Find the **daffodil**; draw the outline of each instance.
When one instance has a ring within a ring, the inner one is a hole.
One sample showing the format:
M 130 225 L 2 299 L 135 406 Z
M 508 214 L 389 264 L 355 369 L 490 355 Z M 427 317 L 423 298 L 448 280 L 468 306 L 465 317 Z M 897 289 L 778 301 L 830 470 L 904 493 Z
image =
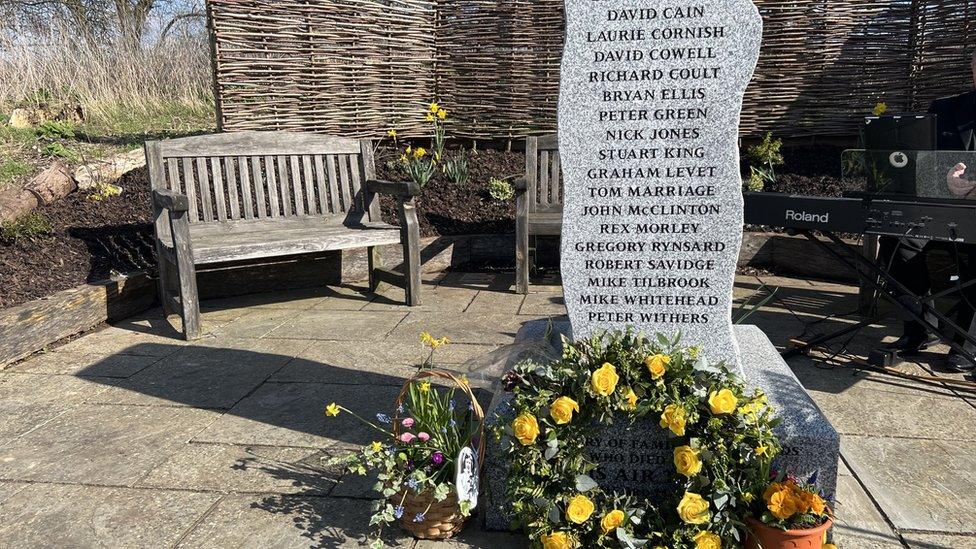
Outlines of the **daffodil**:
M 388 137 L 395 139 L 397 136 L 398 135 L 396 130 L 394 129 L 390 129 L 387 133 Z
M 878 102 L 872 112 L 876 116 L 880 116 L 887 112 L 888 108 L 887 104 L 884 102 Z
M 445 120 L 447 117 L 448 113 L 446 109 L 439 109 L 437 113 L 436 112 L 437 116 L 440 120 Z
M 383 446 L 381 442 L 375 441 L 371 443 L 370 447 L 373 452 L 379 452 L 382 450 Z
M 424 393 L 425 393 L 429 392 L 431 387 L 431 383 L 428 381 L 423 381 L 419 386 L 419 390 Z
M 440 106 L 437 102 L 432 102 L 429 107 L 429 113 L 431 114 L 435 114 L 442 110 Z
M 333 402 L 328 405 L 325 412 L 326 416 L 330 417 L 334 417 L 338 416 L 340 412 L 340 408 L 337 404 Z
M 434 122 L 435 120 L 435 114 L 433 113 L 428 113 L 425 118 L 426 121 L 429 122 Z
M 421 147 L 417 147 L 417 148 L 413 150 L 413 156 L 418 159 L 424 157 L 427 153 L 426 149 L 425 149 Z

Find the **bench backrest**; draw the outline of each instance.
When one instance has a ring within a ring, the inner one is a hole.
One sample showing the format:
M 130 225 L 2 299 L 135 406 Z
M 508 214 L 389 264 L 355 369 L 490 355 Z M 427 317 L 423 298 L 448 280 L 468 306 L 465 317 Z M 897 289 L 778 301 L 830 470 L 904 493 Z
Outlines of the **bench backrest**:
M 380 221 L 379 198 L 364 191 L 366 180 L 375 178 L 372 144 L 367 141 L 319 135 L 282 132 L 237 132 L 190 137 L 145 143 L 151 187 L 172 190 L 187 195 L 190 204 L 189 223 L 218 223 L 261 219 L 329 216 L 343 222 Z
M 563 211 L 563 181 L 557 135 L 553 134 L 539 137 L 531 137 L 527 139 L 526 148 L 526 192 L 528 196 L 530 214 L 535 212 L 544 213 L 558 213 Z

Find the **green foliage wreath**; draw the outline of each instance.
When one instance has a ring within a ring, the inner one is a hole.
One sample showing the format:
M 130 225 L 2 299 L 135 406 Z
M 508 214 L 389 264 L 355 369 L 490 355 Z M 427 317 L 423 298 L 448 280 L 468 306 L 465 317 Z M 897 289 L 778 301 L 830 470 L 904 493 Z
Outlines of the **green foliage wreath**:
M 744 538 L 744 521 L 751 503 L 768 480 L 771 460 L 781 448 L 772 431 L 777 422 L 761 391 L 747 392 L 742 381 L 723 364 L 708 364 L 695 348 L 680 345 L 680 335 L 672 339 L 660 335 L 652 340 L 628 330 L 601 334 L 575 343 L 564 340 L 562 359 L 551 364 L 521 363 L 505 376 L 505 388 L 513 392 L 514 421 L 495 428 L 510 465 L 507 494 L 519 526 L 526 531 L 534 547 L 562 549 L 576 547 L 655 547 L 713 549 L 742 545 Z M 671 501 L 648 501 L 625 494 L 606 494 L 588 474 L 598 466 L 587 455 L 586 439 L 613 421 L 651 421 L 668 431 L 674 446 L 674 476 L 679 479 L 677 492 Z

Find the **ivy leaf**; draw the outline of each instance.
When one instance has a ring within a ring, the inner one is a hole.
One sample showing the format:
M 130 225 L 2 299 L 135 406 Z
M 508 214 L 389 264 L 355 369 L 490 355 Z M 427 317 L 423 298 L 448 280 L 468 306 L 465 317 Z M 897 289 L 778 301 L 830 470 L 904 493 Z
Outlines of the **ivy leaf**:
M 598 483 L 589 476 L 582 474 L 576 476 L 575 483 L 577 491 L 582 492 L 586 492 L 595 489 L 599 487 Z

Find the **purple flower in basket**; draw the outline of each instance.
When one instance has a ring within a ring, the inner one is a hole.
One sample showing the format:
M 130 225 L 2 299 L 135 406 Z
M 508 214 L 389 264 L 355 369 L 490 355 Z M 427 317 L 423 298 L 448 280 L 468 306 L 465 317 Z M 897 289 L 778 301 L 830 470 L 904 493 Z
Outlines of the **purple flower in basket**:
M 386 414 L 381 413 L 377 413 L 376 415 L 377 421 L 384 424 L 388 424 L 392 423 L 392 421 L 390 417 Z
M 406 410 L 405 406 L 402 404 L 400 404 L 397 409 L 397 410 L 399 414 L 403 414 Z
M 421 442 L 425 442 L 429 441 L 431 437 L 428 433 L 424 432 L 420 432 L 417 436 Z
M 435 451 L 431 457 L 431 461 L 436 465 L 439 466 L 443 464 L 445 459 L 444 454 L 439 451 Z
M 412 521 L 416 523 L 420 523 L 424 522 L 425 518 L 425 517 L 424 513 L 417 513 Z
M 455 400 L 453 399 L 452 398 L 449 402 L 449 411 L 453 412 L 455 410 L 456 404 Z
M 405 465 L 407 470 L 407 471 L 411 471 L 414 469 L 414 465 L 413 461 L 410 461 L 408 460 Z
M 417 480 L 413 478 L 411 478 L 407 480 L 407 486 L 412 490 L 416 490 L 419 484 Z
M 407 417 L 409 418 L 404 418 L 401 422 L 402 426 L 409 429 L 413 427 L 415 423 L 415 419 Z
M 403 506 L 399 504 L 394 510 L 394 518 L 396 519 L 400 519 L 403 515 L 405 511 Z
M 404 443 L 409 444 L 416 440 L 418 436 L 416 436 L 411 433 L 404 433 L 400 435 L 400 441 Z

